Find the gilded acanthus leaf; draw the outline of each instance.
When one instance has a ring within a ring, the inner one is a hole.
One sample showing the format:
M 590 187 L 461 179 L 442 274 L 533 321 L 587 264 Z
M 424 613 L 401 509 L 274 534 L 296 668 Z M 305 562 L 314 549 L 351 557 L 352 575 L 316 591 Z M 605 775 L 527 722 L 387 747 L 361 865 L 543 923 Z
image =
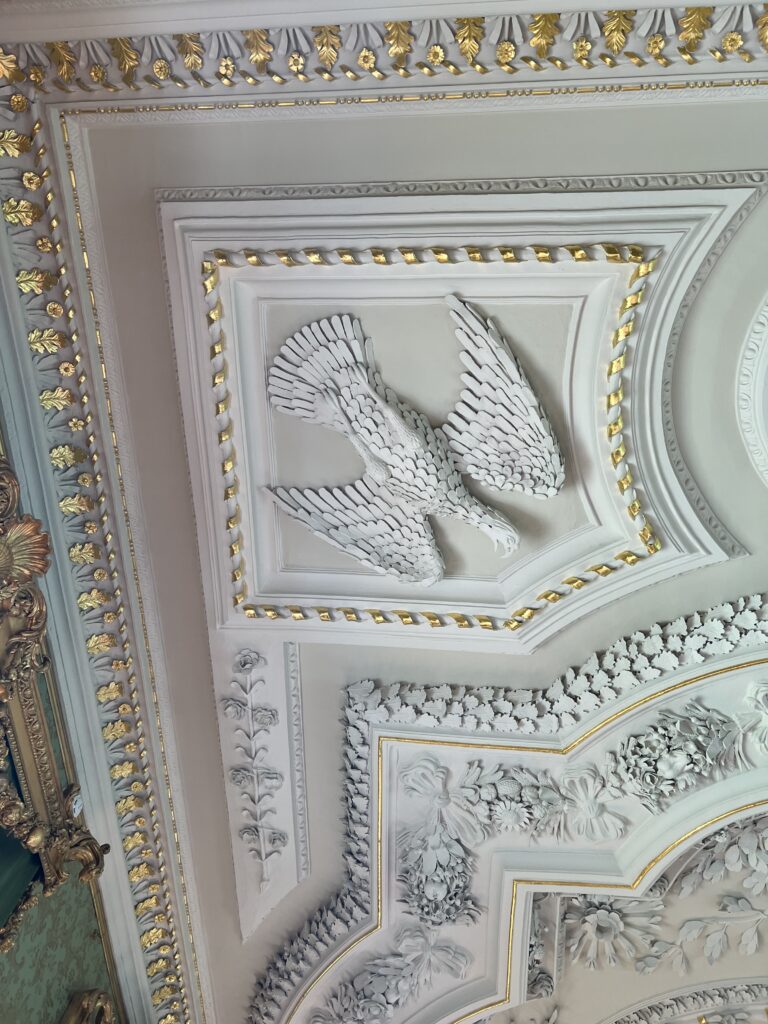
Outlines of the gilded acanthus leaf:
M 529 41 L 531 46 L 540 58 L 548 56 L 550 50 L 556 39 L 559 18 L 559 14 L 553 13 L 534 15 L 529 25 Z
M 695 50 L 701 41 L 705 32 L 711 27 L 711 18 L 714 7 L 687 7 L 684 14 L 680 19 L 679 24 L 680 28 L 679 39 L 682 45 L 689 51 Z
M 105 740 L 110 741 L 119 739 L 130 732 L 130 726 L 124 720 L 120 720 L 108 724 L 101 729 Z M 141 845 L 144 841 L 142 833 L 136 833 L 137 839 L 134 836 L 134 841 L 124 840 L 124 848 L 128 851 Z
M 65 496 L 59 500 L 59 505 L 61 512 L 65 515 L 78 515 L 87 513 L 93 510 L 94 506 L 94 501 L 87 495 L 79 494 Z
M 17 273 L 16 278 L 17 284 L 20 290 L 23 294 L 30 294 L 41 295 L 43 291 L 48 290 L 56 284 L 57 278 L 49 272 L 34 268 L 35 269 L 22 270 Z
M 2 203 L 2 211 L 4 219 L 11 225 L 31 226 L 43 217 L 43 209 L 37 204 L 25 199 L 18 199 L 14 197 L 10 197 Z
M 64 41 L 47 43 L 47 48 L 52 62 L 56 69 L 57 75 L 61 81 L 68 82 L 75 78 L 76 57 L 69 44 Z
M 603 35 L 606 43 L 606 47 L 611 53 L 616 54 L 620 53 L 626 45 L 628 35 L 632 30 L 636 10 L 608 10 L 603 23 Z
M 71 546 L 69 550 L 69 556 L 71 561 L 75 564 L 80 565 L 93 564 L 100 556 L 100 548 L 95 543 L 78 543 Z
M 768 4 L 764 4 L 764 12 L 756 22 L 756 30 L 762 46 L 768 52 Z
M 41 354 L 51 354 L 56 352 L 66 344 L 67 338 L 63 333 L 51 328 L 45 329 L 34 329 L 28 333 L 27 338 L 30 349 L 34 352 Z
M 65 388 L 58 386 L 53 389 L 45 389 L 40 393 L 39 398 L 40 403 L 43 409 L 48 410 L 62 410 L 66 408 L 74 402 L 72 392 Z
M 200 39 L 199 33 L 187 33 L 185 34 L 178 34 L 174 36 L 177 46 L 177 50 L 183 61 L 185 67 L 189 70 L 199 71 L 203 65 L 204 49 Z
M 414 37 L 410 34 L 411 21 L 393 21 L 384 23 L 385 31 L 385 41 L 388 47 L 388 54 L 394 58 L 396 64 L 402 66 L 405 62 L 405 57 L 412 52 Z
M 30 137 L 19 133 L 15 129 L 0 130 L 0 156 L 4 156 L 16 158 L 30 151 L 32 142 Z
M 140 60 L 140 56 L 138 52 L 132 45 L 131 39 L 127 37 L 115 37 L 109 39 L 111 51 L 118 64 L 121 74 L 133 77 L 134 70 L 139 66 Z
M 460 52 L 466 61 L 471 65 L 475 63 L 485 32 L 485 20 L 482 16 L 472 18 L 456 18 L 455 38 Z
M 96 588 L 93 588 L 89 591 L 80 593 L 77 599 L 78 607 L 83 611 L 96 609 L 110 601 L 110 595 L 107 593 Z
M 116 639 L 114 635 L 107 633 L 94 634 L 89 637 L 86 642 L 86 648 L 88 652 L 92 656 L 105 653 L 116 646 Z
M 337 61 L 341 42 L 340 29 L 339 25 L 313 26 L 315 48 L 321 65 L 327 69 L 331 69 Z
M 249 51 L 249 60 L 256 68 L 259 73 L 264 73 L 273 54 L 273 46 L 269 40 L 269 34 L 267 29 L 253 29 L 244 31 L 243 35 L 245 44 Z
M 54 468 L 69 468 L 86 460 L 87 454 L 83 449 L 69 445 L 59 445 L 51 449 L 49 454 L 51 463 Z
M 114 681 L 98 688 L 96 692 L 96 696 L 99 703 L 106 703 L 112 701 L 119 700 L 122 696 L 122 685 Z M 130 802 L 131 798 L 126 801 L 122 801 L 117 805 L 118 813 L 124 813 L 120 808 L 120 804 Z M 133 809 L 136 805 L 132 805 L 125 808 L 125 810 Z
M 16 55 L 11 53 L 7 53 L 0 49 L 0 79 L 6 79 L 11 82 L 16 82 L 24 80 L 24 75 L 21 71 L 18 66 Z

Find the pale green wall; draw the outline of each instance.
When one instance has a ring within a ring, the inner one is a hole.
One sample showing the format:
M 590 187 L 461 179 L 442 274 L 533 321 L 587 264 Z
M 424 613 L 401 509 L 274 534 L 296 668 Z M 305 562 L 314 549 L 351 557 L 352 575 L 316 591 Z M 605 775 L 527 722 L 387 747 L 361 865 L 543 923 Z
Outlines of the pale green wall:
M 14 950 L 4 955 L 0 954 L 0 1023 L 5 1024 L 58 1024 L 74 992 L 95 989 L 110 991 L 107 967 L 89 887 L 73 877 L 50 897 L 44 898 L 24 917 Z M 73 865 L 75 877 L 78 865 Z

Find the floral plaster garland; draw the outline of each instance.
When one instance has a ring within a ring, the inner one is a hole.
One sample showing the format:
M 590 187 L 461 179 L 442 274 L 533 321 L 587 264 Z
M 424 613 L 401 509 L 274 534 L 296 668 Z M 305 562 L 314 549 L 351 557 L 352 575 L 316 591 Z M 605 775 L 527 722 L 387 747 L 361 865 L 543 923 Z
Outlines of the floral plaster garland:
M 311 1024 L 375 1024 L 390 1019 L 395 1011 L 416 998 L 433 984 L 433 976 L 444 972 L 455 978 L 463 977 L 472 958 L 467 951 L 449 941 L 441 940 L 435 930 L 417 926 L 402 929 L 396 936 L 395 951 L 369 959 L 363 968 L 348 981 L 337 987 L 326 1000 L 325 1007 L 312 1015 Z
M 370 787 L 370 725 L 411 724 L 418 728 L 446 727 L 490 733 L 551 734 L 573 726 L 587 715 L 641 684 L 688 666 L 700 666 L 713 657 L 739 650 L 762 653 L 768 645 L 768 601 L 762 595 L 751 595 L 622 637 L 575 669 L 569 669 L 547 689 L 526 691 L 510 687 L 418 686 L 402 683 L 382 687 L 367 679 L 348 688 L 345 713 L 346 741 L 344 748 L 346 827 L 344 856 L 345 880 L 339 892 L 308 919 L 300 930 L 278 951 L 256 984 L 248 1016 L 249 1024 L 274 1022 L 327 952 L 335 947 L 370 914 L 369 811 Z
M 581 895 L 567 900 L 565 920 L 568 931 L 568 950 L 574 963 L 583 963 L 588 969 L 632 963 L 639 972 L 649 974 L 666 965 L 684 974 L 688 971 L 691 947 L 700 948 L 710 966 L 720 959 L 733 943 L 742 957 L 758 953 L 762 931 L 768 921 L 768 814 L 734 823 L 701 841 L 673 867 L 674 878 L 668 890 L 666 881 L 642 899 L 607 896 Z M 745 893 L 731 893 L 720 896 L 713 912 L 683 922 L 672 937 L 665 937 L 661 932 L 665 902 L 660 896 L 677 897 L 683 901 L 704 886 L 720 881 L 729 876 L 738 877 Z
M 470 893 L 475 850 L 494 833 L 515 832 L 535 839 L 546 834 L 559 839 L 576 835 L 597 843 L 619 838 L 626 830 L 627 820 L 611 806 L 613 802 L 633 797 L 652 813 L 663 811 L 676 796 L 701 784 L 751 767 L 750 749 L 768 752 L 768 684 L 757 684 L 747 697 L 748 713 L 731 716 L 693 700 L 678 711 L 661 710 L 654 724 L 623 741 L 617 751 L 606 754 L 602 765 L 590 764 L 569 769 L 557 781 L 545 770 L 469 762 L 455 784 L 448 769 L 431 756 L 422 757 L 400 771 L 405 793 L 422 798 L 418 825 L 403 830 L 398 837 L 402 869 L 399 878 L 406 907 L 422 921 L 433 925 L 475 921 L 481 909 Z M 595 954 L 587 956 L 594 966 Z

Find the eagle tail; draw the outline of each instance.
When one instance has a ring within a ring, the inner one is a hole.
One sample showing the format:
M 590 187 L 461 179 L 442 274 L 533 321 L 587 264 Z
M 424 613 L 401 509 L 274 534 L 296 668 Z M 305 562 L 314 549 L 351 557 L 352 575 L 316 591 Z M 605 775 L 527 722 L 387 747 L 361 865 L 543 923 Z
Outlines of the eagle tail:
M 335 421 L 335 410 L 331 395 L 341 395 L 354 380 L 369 379 L 373 369 L 369 361 L 370 350 L 358 319 L 345 314 L 311 322 L 286 340 L 273 362 L 268 375 L 268 392 L 273 406 L 283 413 L 330 425 Z

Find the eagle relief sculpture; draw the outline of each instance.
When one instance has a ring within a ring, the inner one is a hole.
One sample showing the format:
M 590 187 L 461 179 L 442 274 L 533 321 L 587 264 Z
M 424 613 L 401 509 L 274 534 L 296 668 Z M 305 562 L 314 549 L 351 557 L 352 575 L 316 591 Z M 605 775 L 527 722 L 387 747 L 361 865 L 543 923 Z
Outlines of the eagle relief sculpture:
M 465 301 L 447 296 L 465 369 L 460 399 L 442 426 L 433 427 L 425 415 L 409 407 L 386 385 L 376 367 L 370 339 L 365 337 L 359 320 L 342 314 L 307 324 L 283 344 L 268 374 L 268 393 L 276 410 L 343 433 L 362 457 L 366 471 L 359 480 L 344 486 L 313 488 L 277 487 L 269 491 L 279 506 L 317 535 L 371 568 L 404 582 L 431 585 L 443 578 L 444 566 L 429 519 L 433 516 L 453 517 L 477 527 L 507 556 L 517 547 L 520 535 L 506 516 L 469 492 L 462 477 L 464 473 L 490 488 L 544 498 L 557 494 L 564 482 L 564 461 L 550 425 L 513 353 L 492 322 L 484 319 Z

